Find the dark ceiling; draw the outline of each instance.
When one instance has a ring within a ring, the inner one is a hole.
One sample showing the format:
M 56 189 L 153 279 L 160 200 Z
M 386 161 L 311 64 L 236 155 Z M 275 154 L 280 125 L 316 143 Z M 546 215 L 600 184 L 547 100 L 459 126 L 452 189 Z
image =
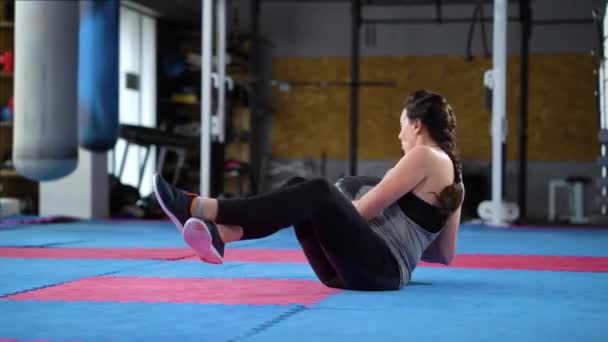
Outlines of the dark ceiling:
M 201 0 L 170 0 L 172 1 L 164 0 L 133 0 L 133 2 L 140 4 L 159 13 L 160 18 L 170 21 L 194 25 L 200 25 L 201 9 Z
M 158 12 L 163 19 L 180 23 L 194 25 L 200 25 L 201 7 L 201 0 L 131 0 L 145 6 Z M 376 5 L 381 6 L 404 5 L 429 5 L 433 6 L 439 4 L 443 5 L 466 4 L 475 4 L 479 2 L 488 3 L 493 3 L 493 0 L 360 0 L 362 5 Z M 306 3 L 349 2 L 352 0 L 259 0 L 263 3 Z M 231 6 L 238 6 L 239 2 L 251 1 L 253 0 L 230 0 Z M 518 0 L 509 0 L 509 2 L 518 2 Z

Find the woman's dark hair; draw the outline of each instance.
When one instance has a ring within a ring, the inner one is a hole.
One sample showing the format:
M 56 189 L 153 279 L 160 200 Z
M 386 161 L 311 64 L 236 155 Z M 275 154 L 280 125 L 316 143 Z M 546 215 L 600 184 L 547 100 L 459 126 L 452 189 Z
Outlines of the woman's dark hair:
M 452 211 L 456 210 L 461 204 L 464 194 L 462 183 L 462 165 L 456 151 L 455 135 L 456 121 L 454 111 L 443 96 L 426 90 L 419 90 L 409 95 L 406 99 L 404 105 L 407 115 L 410 120 L 414 120 L 418 119 L 425 126 L 431 137 L 439 146 L 451 159 L 454 167 L 454 183 L 444 188 L 438 196 L 439 201 L 442 207 L 447 210 Z

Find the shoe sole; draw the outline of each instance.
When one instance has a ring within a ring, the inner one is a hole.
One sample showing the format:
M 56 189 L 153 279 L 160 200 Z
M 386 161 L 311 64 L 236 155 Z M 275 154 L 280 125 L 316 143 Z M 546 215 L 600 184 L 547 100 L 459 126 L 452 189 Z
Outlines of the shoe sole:
M 184 228 L 179 220 L 174 216 L 170 210 L 168 210 L 159 193 L 157 187 L 157 181 L 159 176 L 160 178 L 160 175 L 156 174 L 154 175 L 153 184 L 153 188 L 155 195 L 157 201 L 165 213 L 176 226 L 177 227 L 179 232 L 183 233 Z
M 207 263 L 216 264 L 223 264 L 223 259 L 219 252 L 215 248 L 212 243 L 212 237 L 206 224 L 202 221 L 196 218 L 191 218 L 185 223 L 183 231 L 183 239 L 198 255 L 201 260 Z

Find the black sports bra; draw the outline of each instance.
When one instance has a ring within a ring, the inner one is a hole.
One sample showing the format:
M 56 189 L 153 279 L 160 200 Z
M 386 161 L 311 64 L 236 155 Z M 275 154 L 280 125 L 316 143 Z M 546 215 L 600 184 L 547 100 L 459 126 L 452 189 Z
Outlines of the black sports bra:
M 437 233 L 442 229 L 450 215 L 445 210 L 437 206 L 430 204 L 413 193 L 409 192 L 397 200 L 398 205 L 404 213 L 407 216 L 420 226 L 432 233 Z
M 397 200 L 398 205 L 404 214 L 426 230 L 432 233 L 439 232 L 445 224 L 449 215 L 444 209 L 430 204 L 417 196 L 410 191 Z M 342 178 L 337 182 L 337 186 L 344 192 L 348 194 L 352 199 L 356 196 L 362 186 L 368 186 L 372 187 L 377 185 L 381 180 L 381 178 L 366 176 L 347 176 Z

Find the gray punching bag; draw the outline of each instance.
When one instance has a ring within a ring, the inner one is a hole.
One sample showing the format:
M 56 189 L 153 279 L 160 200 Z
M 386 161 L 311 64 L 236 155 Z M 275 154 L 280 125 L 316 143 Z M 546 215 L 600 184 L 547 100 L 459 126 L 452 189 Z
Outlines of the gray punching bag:
M 16 57 L 14 87 L 15 109 L 14 125 L 13 160 L 17 172 L 29 179 L 40 181 L 57 179 L 67 175 L 75 169 L 78 161 L 77 98 L 79 1 L 44 1 L 15 1 L 15 53 Z

